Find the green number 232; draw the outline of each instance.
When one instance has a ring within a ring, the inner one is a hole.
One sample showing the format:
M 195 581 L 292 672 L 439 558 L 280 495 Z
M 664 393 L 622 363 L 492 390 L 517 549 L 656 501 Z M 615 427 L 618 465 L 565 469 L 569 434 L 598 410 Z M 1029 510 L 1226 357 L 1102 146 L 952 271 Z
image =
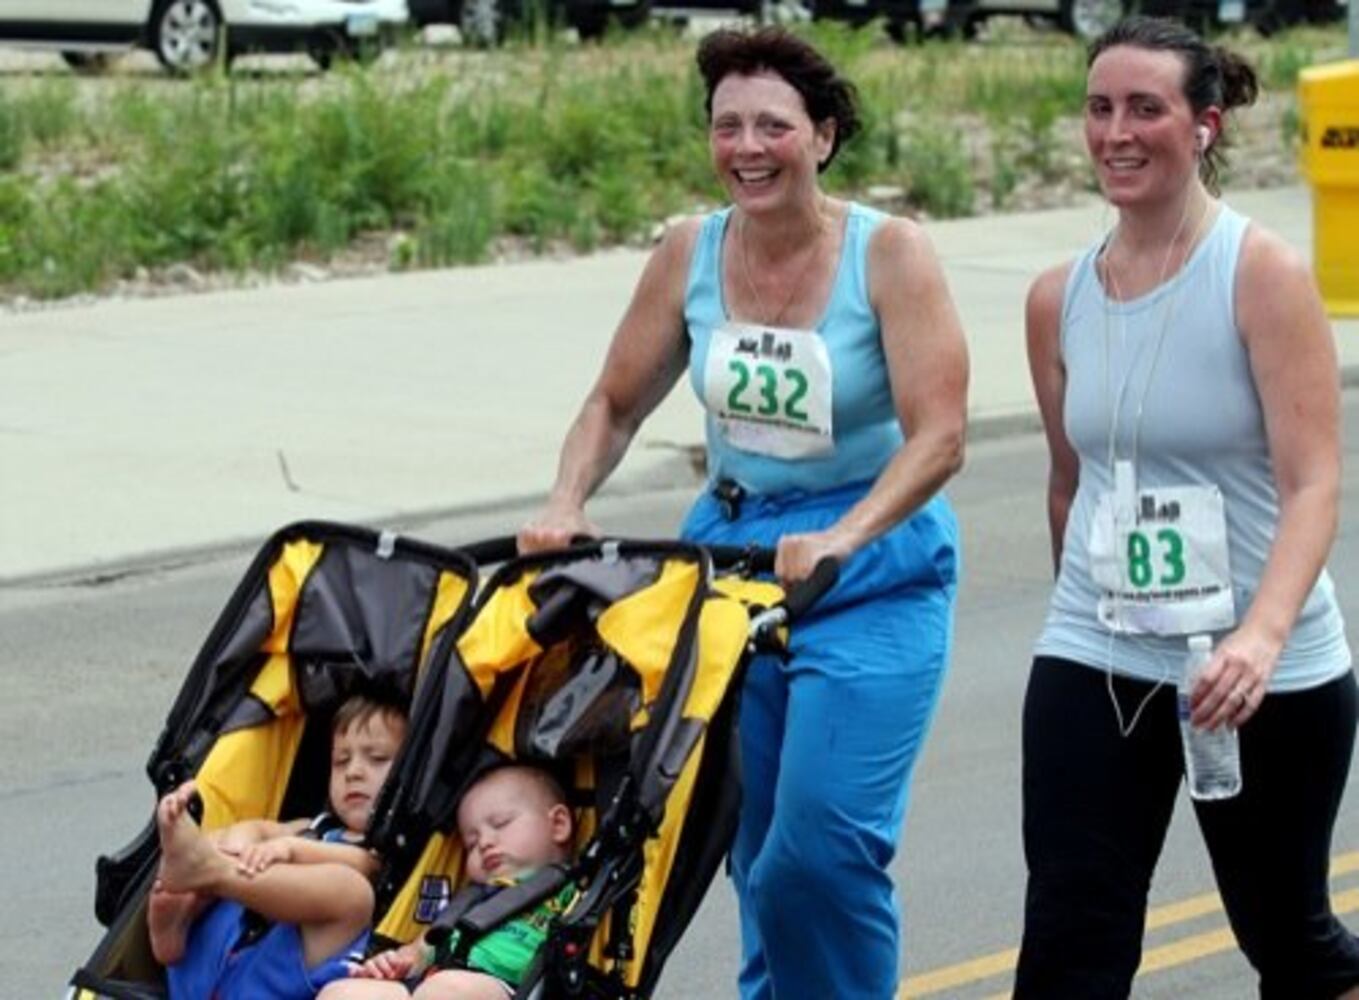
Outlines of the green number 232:
M 791 367 L 782 370 L 782 386 L 780 386 L 779 371 L 769 364 L 757 364 L 753 370 L 741 359 L 730 359 L 728 367 L 737 377 L 727 397 L 727 407 L 731 413 L 754 414 L 767 417 L 782 414 L 790 420 L 806 422 L 809 414 L 799 406 L 808 389 L 808 380 L 801 370 Z M 747 389 L 753 389 L 756 397 L 754 404 L 742 398 Z M 780 399 L 780 388 L 784 390 L 784 398 Z

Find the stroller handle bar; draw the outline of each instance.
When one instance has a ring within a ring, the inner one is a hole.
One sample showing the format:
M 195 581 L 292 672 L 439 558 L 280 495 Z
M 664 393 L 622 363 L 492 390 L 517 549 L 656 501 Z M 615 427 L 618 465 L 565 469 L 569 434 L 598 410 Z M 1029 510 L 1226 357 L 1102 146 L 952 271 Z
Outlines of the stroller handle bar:
M 516 536 L 508 535 L 457 546 L 459 550 L 474 560 L 478 566 L 488 566 L 508 561 L 515 558 L 519 555 Z
M 804 615 L 835 586 L 839 579 L 840 563 L 834 556 L 825 556 L 817 563 L 810 576 L 789 588 L 783 604 L 787 612 L 789 620 L 794 620 Z
M 825 556 L 817 563 L 809 576 L 787 588 L 783 602 L 756 615 L 750 622 L 750 635 L 757 639 L 771 634 L 777 629 L 805 615 L 839 580 L 840 563 L 834 556 Z M 773 550 L 757 550 L 762 554 L 767 553 L 770 568 L 773 562 Z
M 819 561 L 809 576 L 788 588 L 784 600 L 774 607 L 760 613 L 751 621 L 751 635 L 771 631 L 806 614 L 839 581 L 839 561 L 829 556 Z M 740 567 L 752 573 L 772 574 L 777 550 L 768 547 L 715 545 L 704 547 L 708 552 L 714 566 L 720 569 Z M 479 565 L 491 565 L 514 559 L 519 555 L 516 536 L 502 536 L 458 547 Z M 605 540 L 582 536 L 572 539 L 572 545 L 608 544 Z

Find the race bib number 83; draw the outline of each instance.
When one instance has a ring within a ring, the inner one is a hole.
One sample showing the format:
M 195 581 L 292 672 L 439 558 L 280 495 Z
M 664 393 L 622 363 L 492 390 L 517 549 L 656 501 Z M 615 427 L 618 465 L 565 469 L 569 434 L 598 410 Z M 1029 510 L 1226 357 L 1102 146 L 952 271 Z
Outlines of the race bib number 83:
M 1113 494 L 1103 494 L 1096 506 L 1089 543 L 1091 575 L 1100 589 L 1098 616 L 1105 626 L 1118 632 L 1181 635 L 1231 628 L 1235 623 L 1235 610 L 1230 578 L 1225 510 L 1222 495 L 1215 486 L 1159 487 L 1138 492 L 1134 503 L 1121 505 Z

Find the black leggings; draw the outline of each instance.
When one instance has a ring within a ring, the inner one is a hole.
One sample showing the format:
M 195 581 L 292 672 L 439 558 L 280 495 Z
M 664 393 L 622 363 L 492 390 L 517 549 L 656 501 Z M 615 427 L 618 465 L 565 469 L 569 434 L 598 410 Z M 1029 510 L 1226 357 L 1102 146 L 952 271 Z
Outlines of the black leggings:
M 1014 996 L 1018 1000 L 1097 1000 L 1128 997 L 1140 958 L 1148 891 L 1184 772 L 1173 684 L 1155 692 L 1130 737 L 1121 737 L 1102 671 L 1057 658 L 1037 657 L 1030 677 L 1023 717 L 1023 833 L 1028 872 L 1025 925 Z M 1228 916 L 1239 945 L 1260 976 L 1260 996 L 1266 1000 L 1331 1000 L 1359 982 L 1359 941 L 1338 922 L 1330 908 L 1328 878 L 1331 834 L 1349 770 L 1356 729 L 1356 682 L 1349 674 L 1312 690 L 1267 696 L 1256 714 L 1240 731 L 1243 777 L 1242 794 L 1226 801 L 1193 803 Z M 1116 676 L 1113 686 L 1127 720 L 1153 685 Z

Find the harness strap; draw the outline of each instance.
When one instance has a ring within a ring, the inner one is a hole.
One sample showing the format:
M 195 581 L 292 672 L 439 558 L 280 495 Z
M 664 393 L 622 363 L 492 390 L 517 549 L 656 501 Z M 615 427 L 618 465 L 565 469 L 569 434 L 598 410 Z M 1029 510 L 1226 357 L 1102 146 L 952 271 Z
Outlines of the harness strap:
M 571 879 L 564 866 L 551 865 L 541 869 L 522 882 L 514 885 L 469 885 L 460 890 L 436 919 L 426 935 L 428 942 L 442 950 L 456 930 L 458 936 L 452 955 L 455 964 L 465 965 L 471 950 L 478 941 L 513 917 L 534 907 L 561 891 Z

